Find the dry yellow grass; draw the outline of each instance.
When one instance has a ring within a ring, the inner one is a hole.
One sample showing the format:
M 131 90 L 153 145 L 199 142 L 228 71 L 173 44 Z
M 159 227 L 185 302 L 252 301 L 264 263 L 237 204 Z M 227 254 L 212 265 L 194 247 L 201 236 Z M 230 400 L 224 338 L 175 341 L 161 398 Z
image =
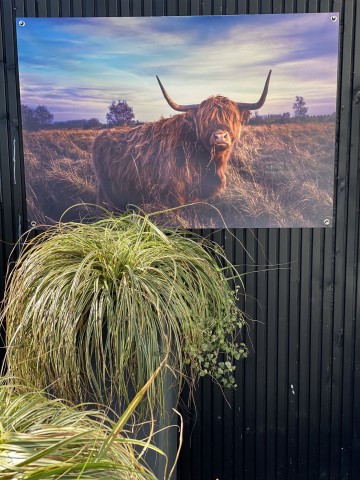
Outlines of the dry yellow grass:
M 48 130 L 33 132 L 24 132 L 23 140 L 24 146 L 25 168 L 27 196 L 28 220 L 43 224 L 59 219 L 65 210 L 73 205 L 83 202 L 90 203 L 95 203 L 95 180 L 92 169 L 91 158 L 91 148 L 93 140 L 98 132 L 97 130 L 85 130 L 76 129 L 72 130 Z M 87 209 L 75 209 L 71 215 L 83 216 Z
M 245 127 L 238 145 L 235 149 L 228 171 L 227 191 L 210 202 L 213 206 L 199 205 L 185 208 L 162 217 L 169 224 L 179 224 L 189 228 L 222 226 L 222 220 L 216 209 L 220 211 L 224 222 L 231 227 L 292 227 L 324 226 L 324 219 L 332 217 L 333 171 L 335 127 L 333 123 L 319 123 L 315 122 L 250 126 Z M 95 203 L 95 180 L 91 164 L 91 147 L 98 130 L 51 130 L 35 132 L 24 132 L 24 147 L 29 220 L 43 223 L 58 219 L 65 209 L 79 202 Z M 146 211 L 155 211 L 167 207 L 159 203 L 138 206 Z M 87 212 L 91 214 L 91 210 L 79 208 L 71 214 L 76 218 Z

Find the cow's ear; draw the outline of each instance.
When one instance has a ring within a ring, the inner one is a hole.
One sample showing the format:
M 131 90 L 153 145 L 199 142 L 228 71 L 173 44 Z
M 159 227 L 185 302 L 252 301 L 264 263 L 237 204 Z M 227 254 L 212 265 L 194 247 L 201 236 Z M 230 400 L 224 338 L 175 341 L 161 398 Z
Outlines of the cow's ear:
M 194 140 L 196 141 L 198 137 L 198 129 L 196 119 L 196 115 L 194 110 L 192 110 L 187 112 L 184 116 L 184 120 L 183 125 L 184 131 L 186 131 L 187 137 L 190 140 Z
M 242 121 L 245 125 L 246 124 L 248 123 L 251 116 L 251 112 L 248 110 L 241 110 Z

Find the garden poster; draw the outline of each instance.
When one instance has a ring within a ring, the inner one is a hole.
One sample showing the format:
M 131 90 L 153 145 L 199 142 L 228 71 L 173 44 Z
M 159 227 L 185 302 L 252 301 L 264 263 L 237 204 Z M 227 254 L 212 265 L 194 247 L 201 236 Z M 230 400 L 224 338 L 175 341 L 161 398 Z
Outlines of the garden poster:
M 29 224 L 52 224 L 60 219 L 71 220 L 97 217 L 107 211 L 118 213 L 131 209 L 146 213 L 163 212 L 159 217 L 165 225 L 189 228 L 219 228 L 328 227 L 332 225 L 333 206 L 338 48 L 338 14 L 332 13 L 171 17 L 75 18 L 20 18 L 16 19 L 27 214 Z

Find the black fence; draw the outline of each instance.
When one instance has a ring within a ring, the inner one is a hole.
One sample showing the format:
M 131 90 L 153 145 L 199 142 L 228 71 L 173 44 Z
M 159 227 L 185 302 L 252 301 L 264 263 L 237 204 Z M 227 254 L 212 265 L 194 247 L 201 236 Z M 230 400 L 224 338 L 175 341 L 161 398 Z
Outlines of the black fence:
M 261 14 L 303 12 L 340 12 L 340 52 L 335 181 L 335 220 L 333 228 L 320 229 L 282 229 L 234 230 L 236 241 L 227 231 L 215 232 L 203 230 L 224 246 L 229 258 L 236 264 L 244 265 L 247 300 L 244 304 L 248 314 L 257 321 L 249 325 L 246 342 L 253 345 L 249 358 L 239 365 L 236 391 L 223 393 L 210 381 L 203 381 L 195 392 L 197 408 L 184 413 L 185 430 L 183 447 L 178 468 L 178 477 L 182 480 L 239 480 L 304 479 L 315 480 L 360 479 L 360 282 L 359 265 L 360 159 L 359 150 L 360 122 L 360 3 L 355 0 L 88 0 L 0 0 L 0 157 L 1 163 L 0 210 L 0 267 L 3 273 L 8 262 L 15 258 L 17 251 L 12 252 L 14 243 L 26 227 L 21 135 L 19 128 L 19 90 L 17 75 L 15 16 L 120 16 Z M 245 246 L 250 255 L 245 254 L 238 241 Z M 3 291 L 3 277 L 0 286 Z

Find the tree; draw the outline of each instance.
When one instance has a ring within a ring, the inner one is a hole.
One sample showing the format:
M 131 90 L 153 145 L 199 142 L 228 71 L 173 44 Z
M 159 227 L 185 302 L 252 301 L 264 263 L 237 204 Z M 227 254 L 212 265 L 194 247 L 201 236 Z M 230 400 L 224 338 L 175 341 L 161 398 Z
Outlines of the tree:
M 21 111 L 22 125 L 24 129 L 31 129 L 31 127 L 34 121 L 34 113 L 33 109 L 32 109 L 26 105 L 21 105 Z
M 50 113 L 46 106 L 40 105 L 34 110 L 35 119 L 39 127 L 40 128 L 41 128 L 48 125 L 52 123 L 54 118 L 53 114 Z
M 88 120 L 87 120 L 83 128 L 86 129 L 93 129 L 100 128 L 102 125 L 98 119 L 96 118 L 92 118 Z
M 300 119 L 302 119 L 308 116 L 307 111 L 308 113 L 308 107 L 304 106 L 307 104 L 302 96 L 296 96 L 296 100 L 292 107 L 293 109 L 295 118 Z
M 45 127 L 49 125 L 53 122 L 54 117 L 47 108 L 46 106 L 40 105 L 35 109 L 33 109 L 26 105 L 21 105 L 22 124 L 24 129 L 31 130 L 37 130 Z
M 118 102 L 113 101 L 109 107 L 109 112 L 106 116 L 107 124 L 110 126 L 125 125 L 130 123 L 134 119 L 134 115 L 133 110 L 128 104 L 126 100 L 118 100 Z

